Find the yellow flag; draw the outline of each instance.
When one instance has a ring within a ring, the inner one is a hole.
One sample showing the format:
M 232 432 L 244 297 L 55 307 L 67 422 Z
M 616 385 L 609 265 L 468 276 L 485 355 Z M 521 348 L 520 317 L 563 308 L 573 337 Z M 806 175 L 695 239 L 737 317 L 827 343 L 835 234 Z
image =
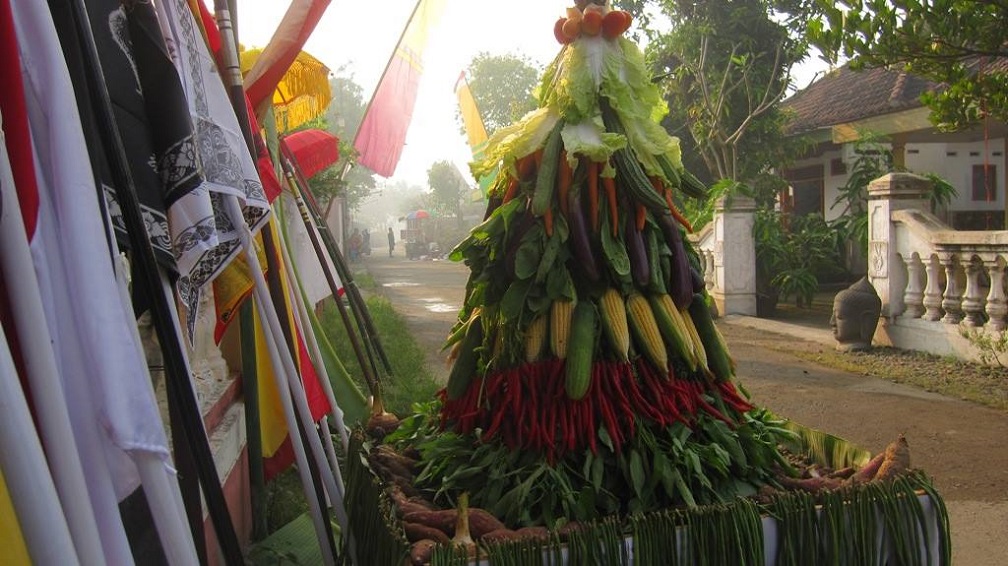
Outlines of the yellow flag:
M 3 564 L 7 565 L 18 566 L 22 565 L 27 566 L 31 564 L 18 519 L 8 492 L 6 482 L 0 470 L 0 546 L 3 550 Z

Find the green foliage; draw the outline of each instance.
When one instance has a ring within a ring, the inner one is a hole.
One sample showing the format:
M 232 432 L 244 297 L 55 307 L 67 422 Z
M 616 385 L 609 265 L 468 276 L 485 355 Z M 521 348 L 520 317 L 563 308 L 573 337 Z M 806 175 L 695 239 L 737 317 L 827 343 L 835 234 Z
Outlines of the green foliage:
M 871 134 L 862 134 L 855 144 L 855 153 L 857 157 L 852 167 L 847 181 L 832 204 L 831 209 L 842 206 L 839 216 L 830 225 L 837 230 L 842 241 L 856 241 L 862 250 L 868 250 L 868 223 L 867 204 L 868 196 L 867 189 L 870 182 L 891 171 L 893 159 L 892 152 L 882 144 L 879 138 Z
M 540 70 L 535 67 L 527 57 L 512 54 L 494 55 L 487 52 L 481 52 L 475 56 L 468 66 L 468 84 L 489 136 L 495 131 L 516 121 L 527 112 L 536 108 L 536 102 L 533 96 L 533 91 L 538 81 Z M 461 114 L 457 111 L 457 117 L 461 128 Z
M 694 230 L 698 230 L 705 226 L 712 221 L 716 205 L 719 199 L 739 193 L 739 184 L 729 179 L 722 179 L 708 188 L 708 198 L 702 201 L 692 200 L 687 200 L 683 202 L 682 212 L 690 222 Z
M 403 421 L 398 430 L 384 439 L 399 449 L 409 446 L 421 451 L 423 466 L 416 477 L 416 485 L 434 495 L 434 500 L 449 505 L 463 491 L 469 492 L 471 505 L 486 509 L 510 526 L 559 526 L 564 520 L 593 521 L 609 515 L 646 512 L 671 507 L 724 503 L 755 494 L 760 485 L 772 480 L 765 472 L 775 463 L 785 465 L 776 444 L 793 436 L 780 419 L 760 409 L 746 413 L 738 427 L 731 427 L 719 420 L 702 415 L 690 427 L 679 423 L 666 427 L 649 427 L 642 424 L 617 454 L 604 428 L 599 428 L 600 452 L 571 453 L 551 464 L 538 453 L 512 450 L 500 441 L 473 442 L 472 438 L 441 429 L 437 402 L 414 405 L 415 415 Z
M 972 328 L 960 323 L 959 328 L 959 335 L 966 339 L 976 350 L 977 357 L 985 364 L 1007 367 L 1003 359 L 1008 351 L 1008 332 L 994 333 L 977 328 Z
M 805 57 L 802 19 L 793 17 L 798 7 L 763 0 L 727 1 L 688 3 L 666 0 L 658 3 L 662 16 L 671 22 L 670 31 L 658 30 L 651 3 L 628 0 L 617 4 L 633 12 L 648 39 L 648 58 L 654 63 L 656 76 L 662 77 L 670 110 L 666 125 L 674 131 L 687 131 L 712 177 L 747 181 L 780 159 L 783 118 L 777 108 L 789 85 L 791 68 Z
M 1003 65 L 991 65 L 1008 54 L 1005 44 L 1005 30 L 1008 25 L 1008 5 L 1002 2 L 981 2 L 958 0 L 903 0 L 895 3 L 887 0 L 816 0 L 813 5 L 820 17 L 810 20 L 809 35 L 813 43 L 832 58 L 852 58 L 851 68 L 896 66 L 944 85 L 941 90 L 926 94 L 922 100 L 932 109 L 931 121 L 942 130 L 956 130 L 966 128 L 989 116 L 1002 121 L 1008 120 L 1008 74 Z
M 450 215 L 456 218 L 458 225 L 462 223 L 462 200 L 467 194 L 469 188 L 466 182 L 462 177 L 457 167 L 449 161 L 439 161 L 432 164 L 428 171 L 428 183 L 431 190 L 430 197 L 432 208 L 441 212 L 445 216 Z
M 839 269 L 839 247 L 836 232 L 828 226 L 821 216 L 814 214 L 794 218 L 774 210 L 761 209 L 756 211 L 754 229 L 757 270 L 757 286 L 765 286 L 777 291 L 784 300 L 794 296 L 798 307 L 808 307 L 818 289 L 820 277 Z
M 388 300 L 378 296 L 371 296 L 365 302 L 392 368 L 392 376 L 383 383 L 383 398 L 386 410 L 396 414 L 408 414 L 412 402 L 416 399 L 432 398 L 440 386 L 426 365 L 425 354 L 408 330 L 402 316 L 396 312 Z M 325 302 L 321 320 L 329 335 L 338 356 L 363 390 L 367 391 L 360 364 L 355 355 L 344 325 L 331 298 Z
M 352 76 L 339 76 L 345 69 L 339 68 L 330 80 L 332 99 L 325 115 L 326 129 L 339 138 L 339 160 L 332 166 L 322 171 L 309 180 L 311 190 L 327 213 L 334 197 L 345 197 L 349 209 L 356 210 L 376 188 L 373 172 L 363 167 L 352 167 L 345 176 L 340 176 L 348 163 L 355 163 L 358 155 L 353 145 L 353 139 L 363 119 L 366 104 L 361 87 L 353 80 Z

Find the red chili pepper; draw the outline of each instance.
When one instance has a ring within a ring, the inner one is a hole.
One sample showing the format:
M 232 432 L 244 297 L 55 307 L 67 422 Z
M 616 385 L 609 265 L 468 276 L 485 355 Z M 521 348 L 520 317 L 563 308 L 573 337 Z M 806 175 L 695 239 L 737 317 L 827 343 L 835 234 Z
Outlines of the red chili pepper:
M 718 387 L 720 391 L 722 399 L 738 412 L 743 413 L 750 411 L 754 406 L 750 403 L 742 398 L 734 384 L 728 381 L 719 382 Z
M 597 429 L 595 417 L 595 404 L 590 404 L 587 411 L 588 440 L 588 444 L 590 449 L 593 454 L 597 454 Z
M 736 424 L 728 418 L 716 408 L 698 394 L 697 399 L 698 405 L 712 416 L 726 423 L 732 429 L 736 428 Z
M 566 439 L 566 448 L 568 452 L 573 452 L 575 448 L 577 436 L 576 415 L 574 411 L 574 405 L 569 399 L 565 404 L 565 410 L 568 414 L 568 431 Z
M 605 396 L 601 396 L 599 406 L 609 436 L 612 441 L 614 450 L 617 454 L 621 454 L 621 448 L 622 440 L 618 424 L 614 414 Z

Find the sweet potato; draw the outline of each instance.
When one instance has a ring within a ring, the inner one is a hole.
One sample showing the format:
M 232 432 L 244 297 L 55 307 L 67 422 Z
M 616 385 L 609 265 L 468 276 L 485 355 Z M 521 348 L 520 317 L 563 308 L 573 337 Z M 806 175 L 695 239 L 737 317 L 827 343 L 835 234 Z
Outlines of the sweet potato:
M 409 513 L 415 512 L 432 511 L 437 509 L 432 503 L 418 496 L 407 496 L 400 487 L 393 485 L 387 489 L 390 497 L 395 505 L 396 515 L 400 518 Z
M 836 478 L 847 479 L 853 476 L 856 471 L 854 467 L 848 466 L 843 468 L 836 470 L 829 474 L 828 473 L 829 477 Z
M 440 530 L 450 536 L 453 536 L 457 517 L 457 511 L 453 509 L 445 509 L 434 511 L 419 511 L 408 513 L 403 516 L 403 521 L 421 524 L 430 527 Z
M 550 532 L 545 526 L 530 526 L 528 527 L 523 527 L 515 531 L 519 539 L 530 539 L 540 541 L 548 541 L 550 537 Z
M 902 433 L 897 440 L 889 444 L 884 453 L 884 459 L 873 479 L 878 480 L 890 480 L 898 476 L 906 473 L 910 467 L 910 456 L 908 444 L 904 435 Z
M 477 539 L 487 533 L 504 528 L 504 524 L 489 512 L 480 508 L 469 508 L 469 525 L 472 536 Z
M 839 478 L 819 477 L 796 479 L 784 476 L 777 479 L 785 488 L 802 490 L 811 493 L 817 493 L 821 491 L 837 489 L 843 484 L 843 480 Z
M 497 542 L 511 540 L 518 540 L 519 536 L 517 532 L 507 528 L 491 531 L 483 535 L 480 539 L 485 542 Z
M 433 540 L 439 543 L 445 544 L 449 544 L 450 538 L 446 533 L 438 529 L 418 523 L 404 521 L 402 525 L 408 540 L 411 542 L 415 542 L 426 539 Z
M 371 462 L 377 461 L 382 464 L 393 474 L 400 477 L 410 479 L 414 478 L 414 472 L 413 468 L 414 462 L 389 450 L 376 450 L 370 454 Z
M 403 515 L 403 520 L 421 524 L 440 530 L 454 537 L 457 509 L 443 509 L 435 511 L 414 511 Z M 468 510 L 469 516 L 469 525 L 471 536 L 477 540 L 487 533 L 505 528 L 504 524 L 486 510 L 479 508 L 471 508 Z
M 421 566 L 429 563 L 433 550 L 438 544 L 435 540 L 424 539 L 413 543 L 411 547 L 410 556 L 411 563 L 416 566 Z
M 884 452 L 881 452 L 874 456 L 870 461 L 851 476 L 850 481 L 855 484 L 869 481 L 873 479 L 883 461 L 885 456 Z
M 561 540 L 562 541 L 567 541 L 569 533 L 583 529 L 585 527 L 582 523 L 575 521 L 568 521 L 561 526 L 557 529 L 557 533 Z

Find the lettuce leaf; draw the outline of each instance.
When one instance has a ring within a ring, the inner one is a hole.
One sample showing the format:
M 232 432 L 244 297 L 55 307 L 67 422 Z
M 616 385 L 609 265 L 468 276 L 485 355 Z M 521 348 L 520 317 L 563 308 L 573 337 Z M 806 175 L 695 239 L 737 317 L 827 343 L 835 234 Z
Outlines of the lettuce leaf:
M 545 144 L 546 138 L 560 118 L 560 114 L 554 109 L 543 107 L 528 113 L 516 122 L 497 131 L 488 139 L 483 159 L 472 163 L 470 169 L 475 177 L 479 178 L 496 170 L 500 166 L 512 176 L 516 176 L 515 162 L 518 158 L 526 156 Z
M 541 106 L 513 124 L 496 132 L 489 140 L 483 159 L 470 165 L 474 175 L 478 178 L 501 167 L 512 175 L 516 172 L 515 161 L 544 145 L 547 135 L 560 118 L 564 118 L 563 141 L 571 166 L 577 165 L 577 155 L 584 155 L 595 161 L 606 163 L 602 175 L 611 177 L 615 170 L 607 163 L 613 152 L 622 147 L 629 147 L 648 175 L 659 177 L 670 183 L 658 160 L 658 156 L 664 156 L 679 171 L 683 169 L 679 139 L 667 133 L 659 122 L 668 114 L 668 108 L 660 90 L 653 82 L 642 52 L 633 42 L 622 37 L 611 40 L 596 36 L 581 38 L 563 48 L 545 71 L 536 93 Z M 605 132 L 599 112 L 599 96 L 607 96 L 625 128 L 625 135 Z

